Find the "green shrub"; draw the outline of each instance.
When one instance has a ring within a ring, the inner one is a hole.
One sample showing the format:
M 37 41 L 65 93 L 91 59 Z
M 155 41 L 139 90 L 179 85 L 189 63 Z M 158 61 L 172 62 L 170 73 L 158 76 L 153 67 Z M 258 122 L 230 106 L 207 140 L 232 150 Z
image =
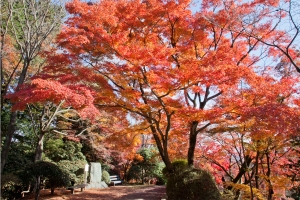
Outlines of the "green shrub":
M 142 169 L 140 165 L 133 164 L 130 168 L 127 174 L 128 181 L 131 180 L 141 181 L 142 177 L 141 175 L 142 171 Z
M 217 187 L 210 173 L 204 170 L 191 168 L 185 167 L 187 168 L 180 168 L 184 166 L 180 164 L 181 167 L 177 168 L 177 170 L 184 170 L 179 173 L 175 173 L 171 176 L 169 176 L 166 189 L 168 198 L 168 200 L 192 200 L 190 199 L 197 200 L 220 200 L 221 196 Z
M 102 179 L 107 185 L 110 184 L 110 174 L 105 170 L 103 170 L 102 173 Z
M 176 174 L 184 172 L 184 170 L 188 168 L 188 161 L 185 159 L 179 159 L 172 162 L 173 169 Z M 166 167 L 164 167 L 162 171 L 163 174 L 165 178 L 167 178 L 174 175 L 173 174 L 173 173 L 168 172 Z
M 156 180 L 156 185 L 165 185 L 166 183 L 166 179 L 163 174 L 162 171 L 165 167 L 165 164 L 162 162 L 158 162 L 160 163 L 156 163 L 155 168 L 153 172 L 153 176 L 155 177 L 157 181 Z
M 84 169 L 86 162 L 85 160 L 78 160 L 74 161 L 68 160 L 62 160 L 57 163 L 57 164 L 61 170 L 62 168 L 68 175 L 69 173 L 69 178 L 75 182 L 76 184 L 84 182 Z
M 37 179 L 37 177 L 40 177 L 45 180 L 48 180 L 49 187 L 53 190 L 57 187 L 61 187 L 70 185 L 70 179 L 68 174 L 60 169 L 56 164 L 50 162 L 40 161 L 35 163 L 34 163 L 25 168 L 24 172 L 22 174 L 22 180 L 23 180 L 28 183 L 28 184 Z
M 4 174 L 6 175 L 2 175 L 1 180 L 1 185 L 2 199 L 17 199 L 21 198 L 22 184 L 21 180 L 15 175 L 13 174 Z

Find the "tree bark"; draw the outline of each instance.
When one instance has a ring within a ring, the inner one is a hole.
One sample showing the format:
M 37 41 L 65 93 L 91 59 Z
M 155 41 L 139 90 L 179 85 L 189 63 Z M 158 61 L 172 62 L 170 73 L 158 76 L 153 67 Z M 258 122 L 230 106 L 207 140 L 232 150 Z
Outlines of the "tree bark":
M 10 118 L 10 122 L 8 126 L 8 130 L 6 135 L 6 139 L 2 150 L 1 157 L 1 174 L 2 174 L 8 155 L 8 154 L 13 136 L 16 129 L 16 125 L 17 113 L 18 112 L 14 111 L 11 114 Z M 17 92 L 18 90 L 20 85 L 21 85 L 24 83 L 28 68 L 30 61 L 28 58 L 24 64 L 23 69 L 20 76 L 16 89 Z
M 162 146 L 161 143 L 161 141 L 157 134 L 153 134 L 155 140 L 160 154 L 163 161 L 165 163 L 166 167 L 169 172 L 173 172 L 173 169 L 172 164 L 170 160 L 168 155 L 167 148 L 166 146 Z
M 197 121 L 193 121 L 190 129 L 189 141 L 188 158 L 188 164 L 189 166 L 193 166 L 194 164 L 194 154 L 196 145 L 197 137 L 197 129 L 198 123 Z
M 38 200 L 40 195 L 40 189 L 41 181 L 41 177 L 39 176 L 37 177 L 36 178 L 35 193 L 35 200 Z
M 10 122 L 8 126 L 8 130 L 6 136 L 5 142 L 1 153 L 1 175 L 5 166 L 9 151 L 13 135 L 15 131 L 15 128 L 17 116 L 17 112 L 12 112 L 10 118 Z
M 41 132 L 39 135 L 38 141 L 35 152 L 35 157 L 34 161 L 36 162 L 42 160 L 43 147 L 44 135 L 45 137 L 45 132 Z
M 270 157 L 268 152 L 266 153 L 267 163 L 267 174 L 266 172 L 267 177 L 267 181 L 269 185 L 268 186 L 268 200 L 272 200 L 273 195 L 274 193 L 272 184 L 270 180 L 271 171 L 270 162 Z
M 202 127 L 198 129 L 197 129 L 199 122 L 197 121 L 193 121 L 190 128 L 189 142 L 188 157 L 188 164 L 189 166 L 193 166 L 194 164 L 194 154 L 196 146 L 197 138 L 198 133 L 202 131 L 210 125 L 210 123 L 208 123 Z

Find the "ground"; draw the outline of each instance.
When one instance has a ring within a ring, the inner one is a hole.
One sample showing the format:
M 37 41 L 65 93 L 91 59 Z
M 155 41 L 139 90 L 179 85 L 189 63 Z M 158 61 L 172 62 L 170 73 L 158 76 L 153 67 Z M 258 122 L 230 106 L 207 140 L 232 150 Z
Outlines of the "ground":
M 112 200 L 159 200 L 166 199 L 166 190 L 165 186 L 147 185 L 137 185 L 133 186 L 115 186 L 107 188 L 101 189 L 88 189 L 81 192 L 79 188 L 75 190 L 75 194 L 71 194 L 70 190 L 63 189 L 59 189 L 55 190 L 54 195 L 51 195 L 49 190 L 46 189 L 41 191 L 40 200 L 87 200 L 91 199 Z M 34 199 L 32 194 L 25 196 L 24 200 L 30 200 Z

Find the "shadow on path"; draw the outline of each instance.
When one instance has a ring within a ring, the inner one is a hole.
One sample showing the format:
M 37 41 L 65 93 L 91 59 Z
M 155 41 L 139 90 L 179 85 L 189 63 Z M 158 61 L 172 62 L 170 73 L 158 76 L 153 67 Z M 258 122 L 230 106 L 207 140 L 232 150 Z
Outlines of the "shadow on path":
M 141 189 L 140 188 L 135 191 L 132 192 L 132 193 L 125 195 L 120 198 L 122 200 L 159 200 L 166 199 L 166 190 L 165 186 L 156 186 L 152 187 L 149 187 Z
M 81 192 L 80 189 L 76 189 L 74 194 L 71 194 L 70 190 L 62 189 L 56 189 L 54 195 L 50 195 L 50 190 L 45 190 L 41 191 L 40 200 L 97 200 L 154 200 L 166 200 L 166 186 L 146 185 L 138 185 L 130 186 L 120 185 L 102 189 L 88 189 Z M 31 194 L 22 199 L 24 200 L 33 200 L 35 195 Z

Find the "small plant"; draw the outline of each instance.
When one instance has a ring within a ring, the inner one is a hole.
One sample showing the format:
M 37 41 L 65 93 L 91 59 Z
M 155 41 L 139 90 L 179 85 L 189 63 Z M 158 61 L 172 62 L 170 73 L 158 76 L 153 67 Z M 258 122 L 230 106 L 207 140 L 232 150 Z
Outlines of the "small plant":
M 111 181 L 110 180 L 110 174 L 105 170 L 103 170 L 102 173 L 102 180 L 108 185 L 109 185 Z

